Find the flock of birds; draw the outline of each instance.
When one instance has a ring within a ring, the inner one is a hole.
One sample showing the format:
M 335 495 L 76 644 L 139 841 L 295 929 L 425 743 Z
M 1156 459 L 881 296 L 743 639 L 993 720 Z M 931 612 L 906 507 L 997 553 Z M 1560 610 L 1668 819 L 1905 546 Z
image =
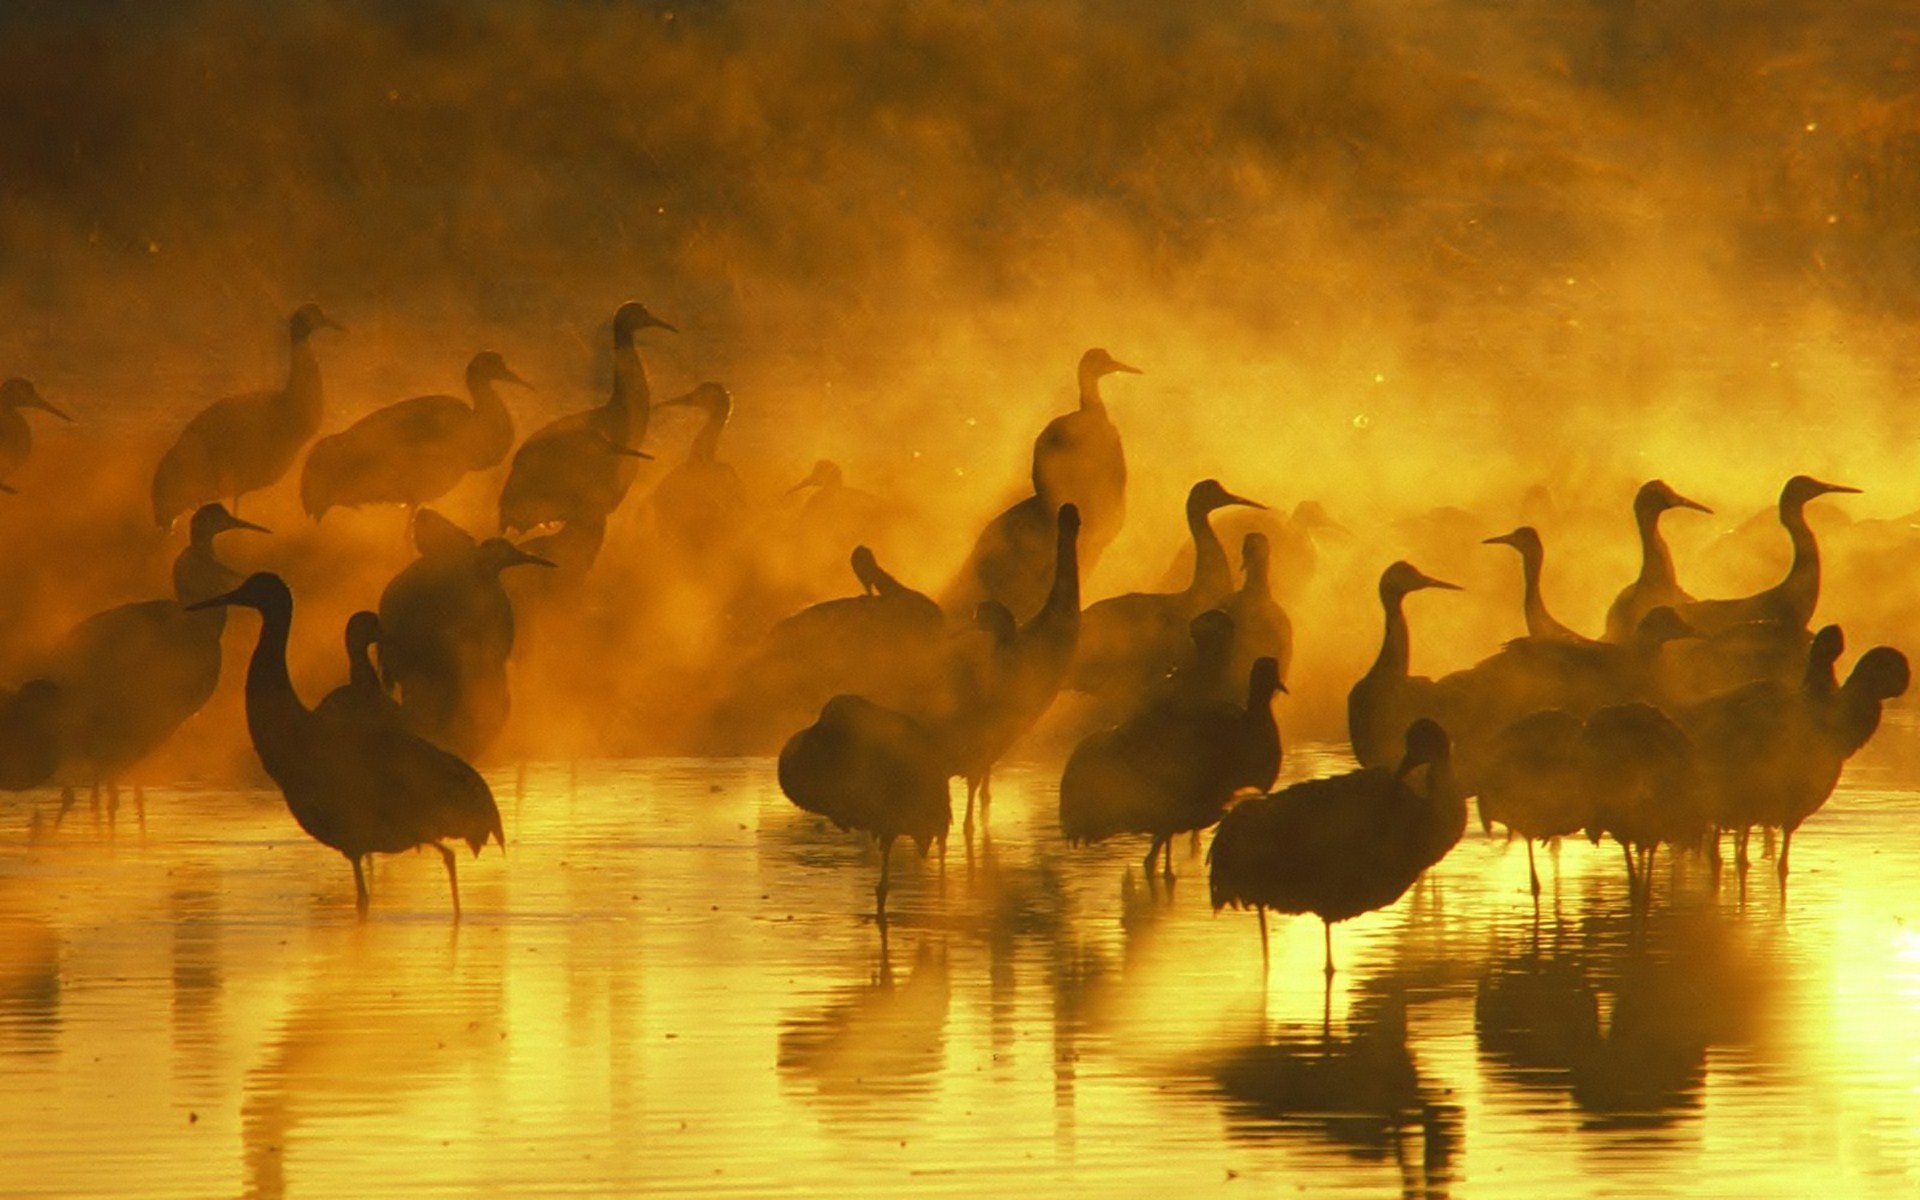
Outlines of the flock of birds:
M 1412 675 L 1408 596 L 1456 586 L 1396 561 L 1378 579 L 1385 626 L 1378 656 L 1348 694 L 1348 729 L 1358 770 L 1275 789 L 1284 753 L 1273 709 L 1293 663 L 1293 628 L 1275 593 L 1273 537 L 1256 529 L 1241 540 L 1239 580 L 1212 519 L 1221 509 L 1265 507 L 1208 478 L 1192 485 L 1184 509 L 1192 549 L 1185 586 L 1082 603 L 1081 584 L 1124 525 L 1128 467 L 1101 381 L 1138 370 L 1095 348 L 1078 363 L 1079 405 L 1046 425 L 1032 446 L 1031 493 L 990 520 L 939 600 L 889 574 L 868 545 L 846 546 L 859 593 L 808 606 L 774 623 L 734 671 L 708 722 L 711 749 L 778 754 L 778 783 L 797 806 L 879 842 L 876 916 L 884 929 L 893 843 L 943 851 L 954 819 L 950 780 L 965 780 L 964 836 L 989 820 L 994 769 L 1066 690 L 1088 695 L 1099 726 L 1068 755 L 1059 783 L 1059 829 L 1073 843 L 1144 837 L 1146 873 L 1171 878 L 1174 839 L 1216 828 L 1207 860 L 1213 906 L 1255 909 L 1265 944 L 1268 911 L 1319 916 L 1333 973 L 1331 925 L 1393 904 L 1460 841 L 1475 797 L 1481 824 L 1534 844 L 1577 835 L 1619 843 L 1636 904 L 1650 903 L 1655 852 L 1702 853 L 1718 868 L 1722 834 L 1731 834 L 1743 880 L 1752 830 L 1781 836 L 1776 868 L 1784 891 L 1792 839 L 1909 681 L 1907 659 L 1890 646 L 1869 649 L 1841 682 L 1839 628 L 1810 629 L 1820 587 L 1819 549 L 1804 508 L 1818 496 L 1855 490 L 1796 475 L 1778 500 L 1793 562 L 1779 585 L 1745 598 L 1697 600 L 1682 589 L 1658 522 L 1670 509 L 1705 509 L 1656 479 L 1633 498 L 1643 568 L 1611 605 L 1602 637 L 1588 638 L 1552 617 L 1541 592 L 1543 541 L 1530 525 L 1487 540 L 1519 553 L 1526 633 L 1471 667 L 1434 680 Z M 640 477 L 652 407 L 637 337 L 674 327 L 631 302 L 613 317 L 614 380 L 605 404 L 552 421 L 518 443 L 499 386 L 528 386 L 496 352 L 475 354 L 465 373 L 470 400 L 430 395 L 387 406 L 328 436 L 315 334 L 342 328 L 313 304 L 291 315 L 289 375 L 280 389 L 216 401 L 187 423 L 153 474 L 152 516 L 163 528 L 188 515 L 189 538 L 174 564 L 172 597 L 116 606 L 79 622 L 0 703 L 0 788 L 61 784 L 63 817 L 83 785 L 117 805 L 118 784 L 215 694 L 227 610 L 254 609 L 260 628 L 244 684 L 247 728 L 260 761 L 303 830 L 350 861 L 363 913 L 367 856 L 432 847 L 444 857 L 456 916 L 460 901 L 452 842 L 505 844 L 500 812 L 474 766 L 508 722 L 516 608 L 501 573 L 528 564 L 568 578 L 590 571 L 614 514 Z M 277 485 L 299 463 L 300 505 L 315 522 L 335 507 L 402 505 L 418 556 L 345 626 L 347 681 L 310 708 L 294 689 L 286 660 L 295 596 L 278 574 L 236 575 L 216 554 L 221 534 L 267 531 L 237 516 L 244 495 Z M 718 553 L 740 506 L 740 481 L 718 450 L 733 404 L 725 387 L 707 382 L 670 401 L 705 416 L 687 456 L 652 488 L 662 536 L 692 564 Z M 512 455 L 498 503 L 499 536 L 478 539 L 426 506 Z M 67 418 L 18 378 L 0 385 L 0 491 L 30 455 L 26 409 Z M 826 461 L 797 486 L 843 501 L 852 490 Z M 1303 504 L 1295 525 L 1326 520 Z

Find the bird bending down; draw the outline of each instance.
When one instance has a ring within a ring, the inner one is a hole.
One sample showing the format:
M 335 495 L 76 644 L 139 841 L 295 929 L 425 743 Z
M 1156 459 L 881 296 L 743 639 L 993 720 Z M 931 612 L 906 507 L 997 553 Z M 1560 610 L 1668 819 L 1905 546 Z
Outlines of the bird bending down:
M 646 376 L 635 342 L 638 331 L 649 328 L 676 330 L 633 301 L 618 309 L 613 320 L 614 374 L 611 395 L 603 405 L 556 419 L 530 435 L 515 454 L 499 500 L 500 531 L 525 531 L 550 522 L 604 519 L 618 507 L 638 474 L 637 460 L 629 456 L 608 454 L 607 446 L 641 448 L 648 430 L 651 402 Z
M 345 329 L 312 303 L 295 310 L 289 321 L 290 360 L 287 380 L 281 390 L 228 397 L 203 408 L 186 426 L 162 458 L 153 478 L 151 495 L 154 520 L 164 529 L 179 515 L 207 502 L 233 500 L 236 510 L 243 494 L 274 485 L 291 467 L 300 450 L 318 431 L 325 411 L 320 369 L 309 341 L 316 329 Z
M 839 829 L 870 833 L 880 845 L 883 865 L 875 890 L 877 922 L 885 926 L 891 847 L 901 835 L 910 838 L 923 858 L 935 840 L 944 845 L 951 821 L 948 775 L 941 747 L 932 732 L 912 718 L 853 695 L 839 695 L 828 701 L 813 724 L 793 735 L 779 752 L 777 774 L 782 791 L 801 809 L 829 818 Z
M 189 606 L 196 611 L 239 605 L 261 613 L 262 625 L 246 676 L 245 703 L 249 734 L 264 769 L 278 785 L 295 820 L 310 837 L 347 857 L 354 872 L 357 910 L 364 916 L 369 905 L 362 860 L 373 853 L 394 854 L 426 845 L 440 852 L 446 867 L 455 919 L 461 914 L 454 852 L 443 843 L 447 838 L 465 841 L 476 857 L 490 839 L 505 847 L 501 818 L 488 785 L 468 763 L 391 723 L 326 717 L 306 707 L 291 684 L 286 655 L 293 610 L 293 595 L 279 575 L 264 572 L 251 575 L 238 588 Z
M 1363 767 L 1385 767 L 1392 759 L 1410 721 L 1425 714 L 1434 681 L 1410 675 L 1410 635 L 1403 602 L 1410 592 L 1426 589 L 1460 590 L 1458 586 L 1428 576 L 1405 561 L 1392 563 L 1381 575 L 1378 591 L 1385 618 L 1382 647 L 1369 671 L 1351 688 L 1348 699 L 1349 739 L 1355 757 Z
M 72 422 L 67 413 L 47 402 L 30 382 L 21 378 L 11 378 L 0 384 L 0 493 L 11 494 L 17 492 L 10 482 L 32 454 L 32 429 L 21 413 L 30 409 L 48 412 L 63 421 Z
M 1607 612 L 1605 639 L 1618 644 L 1629 641 L 1648 612 L 1657 607 L 1670 607 L 1692 602 L 1694 598 L 1679 587 L 1671 554 L 1659 529 L 1659 517 L 1669 509 L 1682 508 L 1711 514 L 1712 509 L 1678 494 L 1662 480 L 1653 480 L 1641 486 L 1632 504 L 1642 553 L 1642 565 L 1638 577 L 1618 594 Z
M 303 466 L 300 487 L 303 509 L 318 522 L 330 508 L 390 503 L 416 509 L 445 495 L 468 474 L 497 466 L 513 446 L 513 420 L 493 385 L 504 382 L 530 389 L 497 352 L 483 351 L 472 357 L 465 374 L 471 405 L 451 395 L 422 395 L 381 408 L 343 430 L 315 441 Z
M 1266 952 L 1266 909 L 1319 916 L 1323 923 L 1326 976 L 1334 974 L 1330 925 L 1392 905 L 1457 843 L 1465 827 L 1466 801 L 1450 779 L 1448 737 L 1435 722 L 1421 718 L 1406 729 L 1404 754 L 1396 770 L 1368 767 L 1342 775 L 1303 781 L 1278 792 L 1241 801 L 1223 816 L 1208 855 L 1212 907 L 1254 908 L 1259 915 L 1264 959 Z M 1409 778 L 1422 767 L 1426 768 L 1425 790 L 1416 790 Z

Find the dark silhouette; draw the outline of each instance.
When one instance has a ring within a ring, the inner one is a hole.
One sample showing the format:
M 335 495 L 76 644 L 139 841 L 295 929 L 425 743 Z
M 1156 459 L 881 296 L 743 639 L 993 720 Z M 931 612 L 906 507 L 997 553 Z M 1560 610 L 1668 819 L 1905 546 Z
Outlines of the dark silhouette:
M 344 642 L 349 671 L 348 682 L 328 693 L 314 711 L 327 720 L 356 720 L 379 724 L 402 724 L 401 710 L 384 685 L 370 655 L 371 648 L 382 640 L 378 614 L 363 610 L 350 615 L 344 629 Z
M 22 414 L 22 410 L 35 409 L 47 412 L 63 421 L 71 422 L 72 418 L 66 413 L 47 402 L 30 381 L 15 377 L 0 383 L 0 493 L 15 494 L 17 489 L 9 482 L 31 456 L 32 444 L 31 428 Z
M 1663 712 L 1647 703 L 1632 703 L 1601 708 L 1584 721 L 1577 753 L 1582 783 L 1591 812 L 1588 836 L 1596 842 L 1602 833 L 1611 835 L 1622 847 L 1629 878 L 1630 896 L 1644 908 L 1651 906 L 1653 861 L 1660 845 L 1669 845 L 1675 853 L 1700 847 L 1711 831 L 1711 820 L 1698 788 L 1693 745 L 1683 730 Z
M 1523 574 L 1523 613 L 1527 637 L 1542 642 L 1557 642 L 1576 645 L 1591 644 L 1594 640 L 1581 635 L 1554 618 L 1548 611 L 1541 589 L 1541 576 L 1544 559 L 1544 547 L 1535 527 L 1523 525 L 1506 534 L 1485 539 L 1485 544 L 1498 544 L 1512 546 L 1521 555 Z
M 56 684 L 43 678 L 23 682 L 17 690 L 0 689 L 0 790 L 23 791 L 40 786 L 52 778 L 60 762 L 62 747 L 62 692 Z
M 438 850 L 446 867 L 455 919 L 461 914 L 454 852 L 442 842 L 449 838 L 465 841 L 476 856 L 490 839 L 505 847 L 501 818 L 487 783 L 463 760 L 390 723 L 325 718 L 305 706 L 294 689 L 287 668 L 286 652 L 293 614 L 293 595 L 280 576 L 263 572 L 252 575 L 236 589 L 189 606 L 195 612 L 240 605 L 260 612 L 263 623 L 245 680 L 248 730 L 263 767 L 281 790 L 296 821 L 313 839 L 343 854 L 353 867 L 357 909 L 364 915 L 369 905 L 362 860 L 374 853 L 396 854 L 425 845 Z
M 634 338 L 644 328 L 675 329 L 633 301 L 618 309 L 613 320 L 614 376 L 610 398 L 601 406 L 556 419 L 529 436 L 515 454 L 499 503 L 501 531 L 526 531 L 549 522 L 603 519 L 616 509 L 633 483 L 638 467 L 630 457 L 608 454 L 606 446 L 640 448 L 644 442 L 650 416 L 650 392 Z
M 1825 482 L 1802 475 L 1793 477 L 1784 485 L 1778 501 L 1778 519 L 1789 535 L 1794 557 L 1782 582 L 1751 596 L 1734 599 L 1693 601 L 1676 605 L 1678 614 L 1703 633 L 1713 635 L 1745 622 L 1762 622 L 1796 630 L 1807 629 L 1817 604 L 1820 587 L 1820 561 L 1817 541 L 1805 517 L 1805 505 L 1814 498 L 1830 493 L 1857 494 L 1860 489 Z
M 1684 508 L 1710 514 L 1712 510 L 1677 493 L 1661 479 L 1643 484 L 1636 494 L 1633 509 L 1642 552 L 1642 567 L 1636 580 L 1621 591 L 1609 607 L 1606 619 L 1606 640 L 1617 643 L 1628 642 L 1648 612 L 1657 607 L 1682 605 L 1695 599 L 1679 586 L 1671 555 L 1658 527 L 1659 517 L 1672 508 Z
M 1274 599 L 1271 586 L 1271 545 L 1267 535 L 1256 531 L 1245 535 L 1242 544 L 1243 586 L 1223 602 L 1221 608 L 1232 619 L 1234 635 L 1233 648 L 1227 674 L 1232 679 L 1243 678 L 1257 658 L 1270 657 L 1275 660 L 1279 677 L 1284 682 L 1290 670 L 1293 652 L 1293 628 L 1288 614 Z
M 719 442 L 732 412 L 732 401 L 726 387 L 707 381 L 684 395 L 662 402 L 658 407 L 694 407 L 704 413 L 706 421 L 694 439 L 687 457 L 661 477 L 652 497 L 656 525 L 664 542 L 682 563 L 709 562 L 726 554 L 739 532 L 746 505 L 740 480 L 733 466 L 717 458 Z
M 345 329 L 312 303 L 295 310 L 289 321 L 290 361 L 287 383 L 277 391 L 247 394 L 221 399 L 201 410 L 186 426 L 159 463 L 152 484 L 152 504 L 155 523 L 167 528 L 182 513 L 211 501 L 231 500 L 237 513 L 242 495 L 273 485 L 291 468 L 301 448 L 320 430 L 324 401 L 320 371 L 309 340 L 316 329 Z
M 1350 743 L 1355 757 L 1363 767 L 1384 767 L 1398 754 L 1407 724 L 1429 710 L 1433 680 L 1410 675 L 1410 635 L 1403 605 L 1408 593 L 1429 588 L 1460 590 L 1458 586 L 1428 576 L 1405 561 L 1392 563 L 1380 577 L 1379 594 L 1385 617 L 1382 647 L 1370 669 L 1348 692 L 1348 722 Z
M 511 415 L 493 386 L 500 381 L 531 388 L 495 351 L 483 351 L 472 357 L 465 374 L 471 405 L 449 394 L 418 396 L 378 409 L 342 431 L 316 440 L 303 466 L 300 489 L 303 510 L 318 522 L 330 508 L 392 503 L 415 509 L 446 494 L 468 474 L 498 466 L 512 446 L 514 429 Z

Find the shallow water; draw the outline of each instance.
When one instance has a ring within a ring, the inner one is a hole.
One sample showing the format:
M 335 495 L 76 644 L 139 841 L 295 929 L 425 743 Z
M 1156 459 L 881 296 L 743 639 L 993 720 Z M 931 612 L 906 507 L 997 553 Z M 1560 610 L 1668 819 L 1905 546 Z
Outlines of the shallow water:
M 1547 888 L 1536 924 L 1523 853 L 1475 830 L 1402 904 L 1336 930 L 1337 979 L 1323 992 L 1317 921 L 1278 918 L 1264 977 L 1253 917 L 1208 910 L 1202 859 L 1187 858 L 1169 898 L 1139 883 L 1136 845 L 1072 850 L 1053 834 L 1053 776 L 1014 768 L 999 781 L 990 842 L 937 863 L 898 853 L 887 940 L 869 917 L 877 854 L 788 805 L 764 760 L 584 763 L 495 776 L 512 847 L 460 862 L 465 921 L 452 925 L 441 863 L 431 854 L 380 860 L 370 920 L 356 921 L 347 864 L 302 838 L 273 793 L 150 790 L 144 835 L 125 811 L 111 836 L 79 810 L 56 831 L 45 795 L 0 804 L 0 1195 L 279 1196 L 849 1193 L 1130 1195 L 1213 1189 L 1231 1194 L 1692 1195 L 1910 1194 L 1920 1183 L 1920 741 L 1913 728 L 1891 728 L 1852 765 L 1839 793 L 1797 838 L 1788 904 L 1761 863 L 1742 902 L 1730 871 L 1716 891 L 1698 864 L 1659 868 L 1655 914 L 1629 921 L 1618 853 L 1571 843 L 1541 869 Z M 1330 767 L 1332 749 L 1290 750 L 1290 777 Z

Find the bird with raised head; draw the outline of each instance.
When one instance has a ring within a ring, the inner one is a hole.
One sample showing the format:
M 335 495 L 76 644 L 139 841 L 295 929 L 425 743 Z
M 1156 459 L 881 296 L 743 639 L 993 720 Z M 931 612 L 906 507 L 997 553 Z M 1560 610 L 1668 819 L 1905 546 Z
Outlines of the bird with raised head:
M 1380 576 L 1378 591 L 1385 618 L 1382 646 L 1372 666 L 1350 690 L 1348 698 L 1349 737 L 1354 756 L 1362 766 L 1383 767 L 1393 760 L 1409 723 L 1431 708 L 1432 679 L 1410 675 L 1411 651 L 1410 633 L 1403 602 L 1411 592 L 1428 589 L 1460 590 L 1457 585 L 1428 576 L 1405 560 L 1391 564 Z
M 1612 643 L 1628 642 L 1646 614 L 1656 607 L 1682 605 L 1695 599 L 1679 586 L 1671 553 L 1659 529 L 1660 516 L 1671 509 L 1688 509 L 1711 514 L 1711 508 L 1680 495 L 1662 480 L 1655 480 L 1643 484 L 1634 497 L 1633 509 L 1643 560 L 1638 577 L 1618 594 L 1607 611 L 1605 638 Z

